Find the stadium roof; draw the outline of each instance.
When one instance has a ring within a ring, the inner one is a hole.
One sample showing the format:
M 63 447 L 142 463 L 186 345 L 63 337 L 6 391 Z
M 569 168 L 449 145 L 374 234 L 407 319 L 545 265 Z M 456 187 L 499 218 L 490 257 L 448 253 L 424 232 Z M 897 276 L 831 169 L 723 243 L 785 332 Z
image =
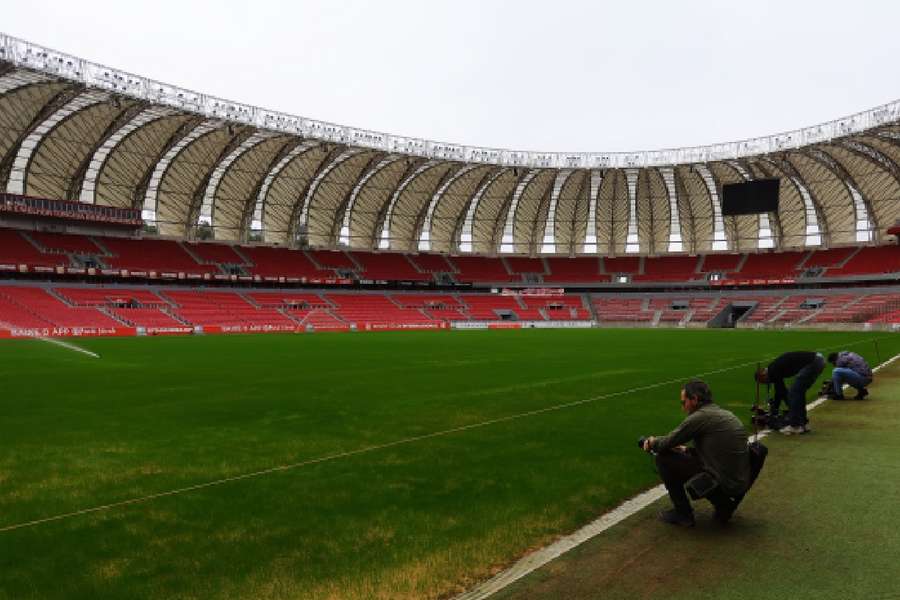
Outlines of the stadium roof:
M 655 254 L 854 244 L 879 240 L 900 216 L 900 101 L 812 127 L 755 139 L 697 147 L 625 153 L 547 153 L 481 148 L 397 136 L 322 122 L 233 102 L 134 75 L 0 34 L 0 184 L 6 192 L 141 209 L 162 235 L 193 237 L 211 228 L 216 239 L 238 241 L 259 238 L 269 243 L 450 252 L 549 254 Z M 719 196 L 722 184 L 766 177 L 782 178 L 779 213 L 723 218 Z

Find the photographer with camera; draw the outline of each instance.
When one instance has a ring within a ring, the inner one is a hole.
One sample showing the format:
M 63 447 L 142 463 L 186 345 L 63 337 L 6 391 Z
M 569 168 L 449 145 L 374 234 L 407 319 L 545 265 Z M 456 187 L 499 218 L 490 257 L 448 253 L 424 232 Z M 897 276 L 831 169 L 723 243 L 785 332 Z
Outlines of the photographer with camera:
M 778 417 L 779 409 L 782 401 L 787 400 L 789 408 L 788 424 L 778 430 L 785 435 L 804 434 L 809 432 L 806 405 L 806 393 L 824 369 L 825 359 L 820 353 L 806 351 L 795 351 L 782 354 L 764 368 L 760 368 L 755 374 L 756 381 L 765 384 L 772 383 L 775 388 L 775 396 L 770 402 L 770 416 L 774 419 Z M 784 379 L 794 377 L 790 390 L 786 388 Z
M 655 462 L 673 505 L 673 509 L 660 512 L 658 518 L 665 523 L 691 527 L 695 522 L 692 508 L 685 489 L 686 484 L 695 499 L 706 498 L 715 506 L 715 520 L 725 524 L 731 517 L 750 485 L 752 477 L 746 430 L 740 420 L 732 413 L 713 403 L 711 390 L 705 382 L 695 379 L 685 384 L 681 391 L 681 409 L 689 415 L 676 429 L 666 436 L 641 438 L 638 443 L 644 451 L 655 453 Z M 693 441 L 693 447 L 682 446 Z

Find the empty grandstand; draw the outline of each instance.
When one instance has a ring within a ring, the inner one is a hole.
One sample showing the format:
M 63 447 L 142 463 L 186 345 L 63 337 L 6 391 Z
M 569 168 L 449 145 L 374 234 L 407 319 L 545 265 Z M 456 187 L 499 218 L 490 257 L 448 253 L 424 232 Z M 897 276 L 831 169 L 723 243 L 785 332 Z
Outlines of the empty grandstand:
M 890 327 L 895 324 L 900 255 L 891 227 L 900 219 L 900 154 L 897 103 L 789 134 L 718 146 L 638 153 L 541 154 L 403 142 L 401 138 L 324 124 L 218 99 L 165 86 L 7 36 L 0 36 L 0 114 L 5 115 L 0 178 L 0 271 L 4 278 L 2 323 L 20 330 L 51 327 L 148 332 L 365 330 L 375 328 L 427 328 L 490 322 L 665 326 L 825 327 L 829 326 Z M 774 177 L 782 180 L 778 211 L 753 215 L 723 215 L 720 193 L 724 184 Z M 548 296 L 525 293 L 529 288 L 556 289 Z
M 854 348 L 873 361 L 897 349 L 900 315 L 900 101 L 796 131 L 706 146 L 635 152 L 535 152 L 467 146 L 364 130 L 252 106 L 150 79 L 0 34 L 0 339 L 0 350 L 9 372 L 7 455 L 0 457 L 4 543 L 22 550 L 0 558 L 0 590 L 10 586 L 15 597 L 301 597 L 339 599 L 449 598 L 518 556 L 570 532 L 652 485 L 655 475 L 634 447 L 637 434 L 667 426 L 681 382 L 702 372 L 729 403 L 748 396 L 752 363 L 788 347 Z M 724 185 L 779 180 L 777 210 L 730 215 L 723 202 Z

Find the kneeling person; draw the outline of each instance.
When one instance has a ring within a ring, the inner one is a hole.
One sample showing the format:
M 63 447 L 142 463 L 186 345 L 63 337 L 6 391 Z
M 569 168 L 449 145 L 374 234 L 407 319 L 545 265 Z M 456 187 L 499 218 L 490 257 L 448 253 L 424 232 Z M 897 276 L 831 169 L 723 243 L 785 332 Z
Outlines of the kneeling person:
M 673 505 L 673 509 L 661 512 L 658 518 L 667 523 L 689 526 L 694 524 L 693 510 L 684 486 L 693 477 L 703 472 L 712 477 L 717 485 L 706 497 L 715 507 L 715 518 L 723 523 L 728 521 L 750 485 L 751 469 L 746 430 L 740 420 L 732 413 L 713 403 L 711 390 L 704 381 L 693 380 L 684 385 L 681 391 L 682 410 L 689 414 L 676 429 L 664 437 L 649 437 L 644 441 L 643 450 L 656 453 L 657 467 Z M 693 447 L 682 446 L 693 441 Z
M 843 351 L 829 354 L 828 360 L 834 367 L 832 374 L 833 391 L 830 395 L 831 399 L 843 400 L 843 384 L 845 383 L 857 390 L 856 399 L 864 399 L 868 394 L 867 386 L 871 384 L 873 379 L 872 371 L 868 364 L 862 356 L 853 352 Z

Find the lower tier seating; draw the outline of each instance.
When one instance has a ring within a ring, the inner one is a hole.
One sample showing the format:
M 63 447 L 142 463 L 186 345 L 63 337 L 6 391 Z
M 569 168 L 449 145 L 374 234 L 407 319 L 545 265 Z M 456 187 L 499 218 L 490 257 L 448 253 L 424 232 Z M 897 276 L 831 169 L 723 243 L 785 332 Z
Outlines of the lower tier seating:
M 0 307 L 0 322 L 5 322 L 18 327 L 44 327 L 49 326 L 71 328 L 89 327 L 100 328 L 109 328 L 122 327 L 122 323 L 93 307 L 77 307 L 71 306 L 52 294 L 49 289 L 41 287 L 0 286 L 0 297 L 4 300 L 3 307 Z
M 523 296 L 477 293 L 351 292 L 242 290 L 164 287 L 102 287 L 7 283 L 0 285 L 0 329 L 89 328 L 143 327 L 148 328 L 182 328 L 190 326 L 292 330 L 310 326 L 315 329 L 368 328 L 372 325 L 389 327 L 409 325 L 430 326 L 448 321 L 542 321 L 591 320 L 595 314 L 601 323 L 704 324 L 720 315 L 730 305 L 747 309 L 737 323 L 753 326 L 824 325 L 839 323 L 896 323 L 900 308 L 900 291 L 846 290 L 780 291 L 733 293 L 623 295 L 595 294 L 585 303 L 585 295 Z

